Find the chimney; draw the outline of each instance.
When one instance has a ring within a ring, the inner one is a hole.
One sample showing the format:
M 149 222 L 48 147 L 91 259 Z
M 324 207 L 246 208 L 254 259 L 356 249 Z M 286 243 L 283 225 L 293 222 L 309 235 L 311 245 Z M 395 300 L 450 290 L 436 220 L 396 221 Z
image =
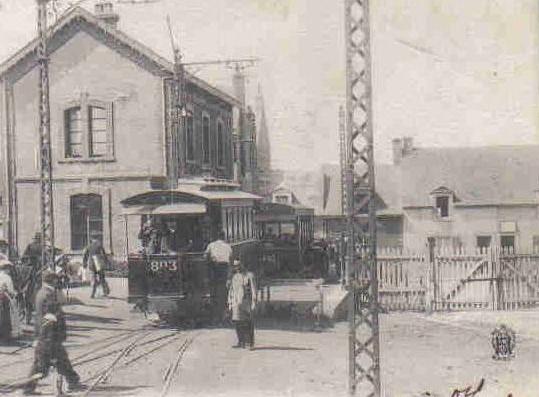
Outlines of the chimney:
M 413 138 L 411 137 L 404 137 L 402 141 L 402 156 L 405 156 L 410 154 L 413 150 Z
M 394 166 L 395 165 L 399 165 L 401 162 L 403 154 L 403 140 L 399 138 L 396 138 L 392 140 L 393 161 Z
M 116 29 L 119 19 L 119 14 L 115 13 L 113 7 L 113 3 L 109 1 L 101 1 L 95 4 L 95 15 L 99 20 L 103 22 L 110 27 Z
M 245 77 L 237 64 L 236 70 L 233 76 L 233 86 L 234 94 L 237 100 L 240 101 L 242 109 L 245 107 L 246 100 L 246 96 Z

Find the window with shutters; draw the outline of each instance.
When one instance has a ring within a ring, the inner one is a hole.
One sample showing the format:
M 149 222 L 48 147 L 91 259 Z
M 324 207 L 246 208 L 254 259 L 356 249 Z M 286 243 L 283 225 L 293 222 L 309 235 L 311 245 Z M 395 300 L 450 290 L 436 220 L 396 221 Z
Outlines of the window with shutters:
M 72 161 L 96 161 L 113 160 L 114 155 L 113 148 L 113 113 L 112 104 L 100 101 L 90 100 L 83 96 L 80 101 L 71 104 L 64 111 L 64 159 Z

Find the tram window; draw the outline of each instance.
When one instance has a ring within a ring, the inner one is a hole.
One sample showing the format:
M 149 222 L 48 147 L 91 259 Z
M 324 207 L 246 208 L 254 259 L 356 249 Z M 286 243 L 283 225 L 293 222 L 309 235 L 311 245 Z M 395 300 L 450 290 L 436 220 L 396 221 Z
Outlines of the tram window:
M 289 235 L 293 236 L 295 233 L 295 227 L 294 223 L 285 223 L 281 224 L 281 235 Z
M 244 208 L 240 208 L 241 220 L 241 230 L 242 228 L 241 238 L 244 239 L 246 238 L 246 212 Z
M 236 239 L 241 239 L 240 230 L 240 208 L 236 208 L 236 212 L 235 216 L 236 220 Z

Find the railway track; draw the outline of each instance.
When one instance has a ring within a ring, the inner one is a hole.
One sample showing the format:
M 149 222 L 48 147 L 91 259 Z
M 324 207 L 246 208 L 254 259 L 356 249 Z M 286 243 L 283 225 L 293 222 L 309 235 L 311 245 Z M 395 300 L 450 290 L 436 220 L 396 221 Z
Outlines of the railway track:
M 162 391 L 159 397 L 166 397 L 168 394 L 175 378 L 176 378 L 179 372 L 180 365 L 184 355 L 187 350 L 191 345 L 196 337 L 196 335 L 191 337 L 187 337 L 180 345 L 177 352 L 176 356 L 173 362 L 170 363 L 165 372 L 164 377 L 164 383 Z
M 111 346 L 117 343 L 122 340 L 126 339 L 135 333 L 142 331 L 139 329 L 134 329 L 132 330 L 123 332 L 119 334 L 112 335 L 92 341 L 87 343 L 74 345 L 67 344 L 63 345 L 70 350 L 79 348 L 90 347 L 92 351 L 99 351 Z M 29 361 L 28 357 L 23 358 L 7 362 L 0 364 L 0 371 L 11 366 L 23 363 Z M 28 343 L 27 345 L 21 347 L 15 351 L 5 355 L 15 356 L 16 354 L 28 349 L 32 348 L 32 343 Z

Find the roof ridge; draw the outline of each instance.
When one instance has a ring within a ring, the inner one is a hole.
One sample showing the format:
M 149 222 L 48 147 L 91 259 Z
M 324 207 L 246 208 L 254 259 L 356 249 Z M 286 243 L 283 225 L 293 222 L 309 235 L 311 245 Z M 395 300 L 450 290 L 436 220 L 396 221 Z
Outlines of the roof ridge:
M 77 5 L 62 15 L 55 23 L 48 27 L 47 34 L 51 37 L 70 21 L 74 18 L 79 17 L 83 17 L 90 23 L 102 29 L 109 34 L 114 35 L 118 39 L 129 45 L 133 50 L 145 56 L 153 61 L 166 71 L 172 75 L 174 66 L 172 62 L 159 54 L 147 45 L 132 37 L 119 29 L 109 27 L 106 23 L 100 20 L 92 13 L 86 9 Z M 39 42 L 39 37 L 35 37 L 16 52 L 0 63 L 0 76 L 6 73 L 9 69 L 13 67 L 29 52 L 33 51 L 37 46 Z M 212 94 L 238 106 L 239 102 L 235 97 L 228 93 L 197 77 L 190 73 L 186 72 L 186 76 L 188 80 L 201 88 L 206 90 Z
M 521 144 L 511 145 L 507 144 L 501 145 L 488 145 L 466 146 L 421 146 L 413 147 L 412 151 L 413 150 L 454 150 L 471 149 L 469 150 L 478 149 L 490 149 L 513 148 L 539 148 L 539 143 L 535 144 Z

